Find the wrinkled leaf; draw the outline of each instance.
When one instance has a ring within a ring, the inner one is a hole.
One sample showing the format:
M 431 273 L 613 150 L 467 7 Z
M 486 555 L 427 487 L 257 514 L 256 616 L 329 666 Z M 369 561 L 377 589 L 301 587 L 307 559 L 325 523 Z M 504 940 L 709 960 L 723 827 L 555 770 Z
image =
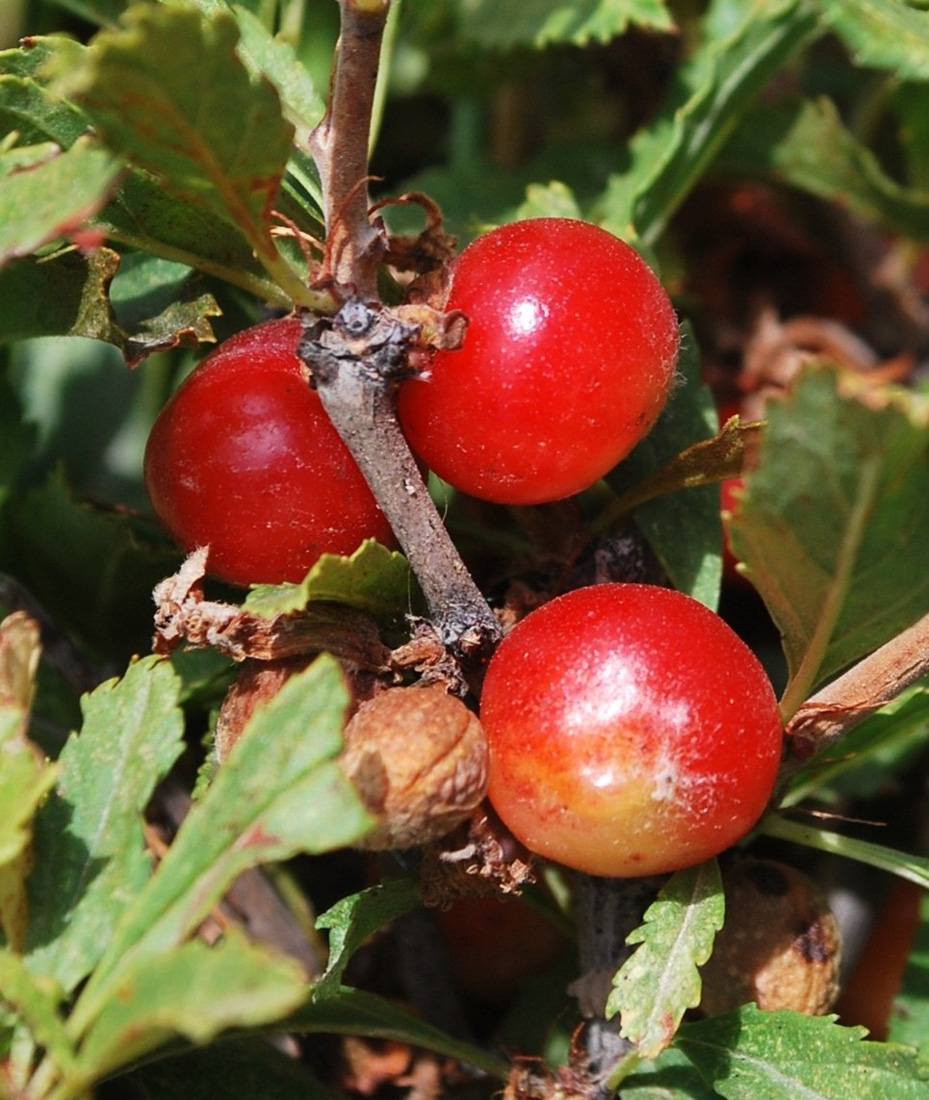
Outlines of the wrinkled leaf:
M 122 975 L 118 994 L 107 1003 L 85 1036 L 72 1079 L 86 1086 L 165 1044 L 171 1038 L 178 1035 L 203 1046 L 223 1030 L 235 1027 L 247 1028 L 273 1023 L 303 1003 L 306 993 L 305 977 L 298 963 L 251 945 L 232 928 L 213 948 L 197 940 L 183 944 L 160 956 L 145 958 Z
M 861 1041 L 866 1029 L 839 1027 L 832 1017 L 808 1017 L 784 1011 L 763 1012 L 751 1004 L 732 1014 L 682 1027 L 674 1044 L 688 1056 L 706 1082 L 727 1100 L 849 1100 L 849 1096 L 859 1100 L 917 1100 L 925 1097 L 929 1081 L 929 1064 L 920 1061 L 912 1050 L 892 1045 Z
M 304 610 L 311 601 L 330 601 L 348 605 L 381 618 L 396 618 L 410 611 L 412 575 L 406 558 L 398 552 L 389 550 L 374 540 L 368 540 L 350 557 L 329 554 L 323 555 L 299 585 L 254 586 L 243 603 L 251 613 L 264 617 Z
M 870 387 L 859 378 L 823 368 L 809 368 L 799 376 L 784 400 L 768 402 L 768 427 L 763 436 L 757 466 L 747 478 L 740 506 L 729 527 L 732 549 L 763 598 L 782 635 L 791 679 L 781 703 L 788 718 L 810 693 L 814 685 L 889 640 L 929 609 L 929 579 L 918 548 L 929 545 L 929 462 L 929 399 L 890 389 Z
M 314 997 L 318 998 L 336 993 L 340 987 L 342 976 L 351 956 L 368 938 L 387 924 L 421 905 L 421 896 L 418 884 L 414 879 L 395 877 L 386 879 L 377 885 L 343 899 L 317 918 L 316 928 L 329 930 L 329 962 L 325 973 L 314 988 Z
M 929 13 L 915 10 L 900 0 L 819 0 L 823 19 L 851 50 L 858 65 L 891 70 L 897 78 L 929 80 Z
M 519 45 L 539 47 L 552 44 L 569 44 L 580 46 L 593 42 L 607 42 L 623 33 L 632 25 L 663 32 L 672 31 L 674 24 L 662 0 L 518 0 L 475 0 L 461 6 L 461 31 L 487 47 L 504 49 Z
M 177 704 L 177 679 L 168 661 L 147 657 L 129 667 L 124 677 L 104 684 L 83 700 L 84 723 L 80 735 L 71 736 L 60 757 L 58 789 L 36 817 L 34 842 L 35 868 L 29 880 L 30 921 L 28 963 L 33 972 L 53 977 L 67 992 L 73 990 L 98 962 L 124 910 L 131 905 L 151 874 L 151 860 L 143 836 L 143 812 L 155 788 L 182 751 L 183 720 Z
M 0 178 L 0 266 L 14 258 L 31 254 L 44 245 L 81 228 L 104 204 L 120 171 L 119 161 L 81 138 L 69 149 L 27 169 L 9 173 Z
M 676 873 L 661 890 L 656 900 L 645 913 L 643 923 L 626 938 L 629 945 L 639 945 L 615 976 L 607 1005 L 607 1018 L 620 1014 L 621 1034 L 634 1043 L 641 1058 L 653 1059 L 669 1045 L 686 1010 L 700 1003 L 701 985 L 698 970 L 710 957 L 715 936 L 723 924 L 725 901 L 718 866 L 714 859 L 693 868 Z

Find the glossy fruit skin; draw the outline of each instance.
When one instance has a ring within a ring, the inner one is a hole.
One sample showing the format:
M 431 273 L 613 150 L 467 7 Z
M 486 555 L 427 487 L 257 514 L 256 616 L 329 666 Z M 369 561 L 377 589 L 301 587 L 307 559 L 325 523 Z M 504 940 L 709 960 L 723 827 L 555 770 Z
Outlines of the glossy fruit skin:
M 636 877 L 684 869 L 717 854 L 741 839 L 759 819 L 772 793 L 781 757 L 783 735 L 774 692 L 757 658 L 722 619 L 690 597 L 664 588 L 631 584 L 608 584 L 575 590 L 542 606 L 522 620 L 501 643 L 486 669 L 480 712 L 490 751 L 489 799 L 504 823 L 531 851 L 577 870 L 608 877 Z
M 299 318 L 291 317 L 262 323 L 231 337 L 196 367 L 161 412 L 150 434 L 144 460 L 144 480 L 156 515 L 185 552 L 209 544 L 209 573 L 234 585 L 299 582 L 323 553 L 350 554 L 368 537 L 393 545 L 393 536 L 362 475 L 309 384 L 307 369 L 295 352 L 302 331 Z
M 462 349 L 436 353 L 428 376 L 404 383 L 398 396 L 398 413 L 410 446 L 428 467 L 456 488 L 481 499 L 503 504 L 529 505 L 562 499 L 585 489 L 609 471 L 650 429 L 669 396 L 680 330 L 671 303 L 655 275 L 633 249 L 604 230 L 577 220 L 546 218 L 504 225 L 475 240 L 454 263 L 447 310 L 460 310 L 470 319 Z

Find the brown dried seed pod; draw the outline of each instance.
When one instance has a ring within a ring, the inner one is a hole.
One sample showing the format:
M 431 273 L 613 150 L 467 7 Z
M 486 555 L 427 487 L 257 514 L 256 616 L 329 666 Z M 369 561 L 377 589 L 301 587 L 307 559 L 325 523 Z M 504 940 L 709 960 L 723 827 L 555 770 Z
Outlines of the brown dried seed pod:
M 484 796 L 487 779 L 487 746 L 478 718 L 457 698 L 448 694 L 439 683 L 427 686 L 389 689 L 362 704 L 345 728 L 341 767 L 359 792 L 367 808 L 380 819 L 378 826 L 358 846 L 383 850 L 416 847 L 445 835 L 469 816 Z
M 780 862 L 744 857 L 724 871 L 727 922 L 717 938 L 712 957 L 702 970 L 703 988 L 700 1009 L 709 1016 L 723 1014 L 751 1001 L 763 1010 L 789 1009 L 808 1015 L 820 1015 L 830 1010 L 837 996 L 841 946 L 838 925 L 817 886 L 803 873 Z

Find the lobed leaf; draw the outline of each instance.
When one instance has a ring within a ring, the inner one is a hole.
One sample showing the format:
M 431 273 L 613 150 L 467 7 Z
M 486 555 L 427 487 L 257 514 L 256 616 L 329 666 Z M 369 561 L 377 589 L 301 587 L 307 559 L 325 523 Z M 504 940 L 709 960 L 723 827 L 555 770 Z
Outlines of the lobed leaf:
M 74 1026 L 82 1031 L 106 1005 L 125 974 L 148 960 L 163 957 L 192 933 L 241 872 L 263 863 L 281 861 L 301 852 L 317 853 L 348 845 L 368 829 L 371 823 L 353 788 L 332 759 L 341 747 L 341 731 L 348 695 L 337 661 L 325 656 L 289 680 L 272 700 L 257 710 L 203 798 L 193 806 L 155 874 L 127 910 L 75 1009 Z
M 607 1018 L 620 1014 L 622 1035 L 634 1044 L 640 1057 L 653 1060 L 670 1044 L 685 1012 L 699 1003 L 701 990 L 698 968 L 709 959 L 716 934 L 724 924 L 725 900 L 718 865 L 714 859 L 696 867 L 674 874 L 645 913 L 643 924 L 626 938 L 628 945 L 639 945 L 615 975 L 606 1010 Z
M 819 0 L 823 19 L 850 49 L 857 64 L 868 67 L 888 69 L 898 78 L 907 79 L 929 80 L 929 13 L 915 10 L 900 0 Z
M 96 1018 L 80 1046 L 76 1067 L 65 1080 L 72 1090 L 85 1088 L 158 1048 L 177 1035 L 203 1046 L 225 1029 L 252 1028 L 276 1022 L 305 1001 L 305 977 L 298 963 L 249 944 L 235 929 L 229 929 L 219 943 L 211 947 L 198 940 L 185 943 L 157 957 L 141 958 L 121 976 L 118 996 L 111 999 Z
M 785 1011 L 763 1012 L 749 1004 L 735 1013 L 682 1027 L 674 1043 L 690 1059 L 706 1083 L 727 1100 L 846 1100 L 852 1096 L 857 1100 L 916 1100 L 925 1096 L 929 1079 L 929 1064 L 920 1060 L 912 1050 L 891 1044 L 863 1042 L 864 1028 L 838 1027 L 834 1017 L 809 1017 Z
M 768 427 L 762 438 L 757 468 L 747 477 L 739 511 L 730 523 L 731 545 L 780 630 L 791 676 L 781 706 L 789 718 L 817 683 L 889 640 L 929 609 L 929 579 L 915 550 L 929 541 L 929 516 L 924 505 L 929 493 L 929 466 L 924 459 L 929 442 L 929 399 L 901 391 L 870 386 L 859 377 L 815 366 L 800 373 L 784 400 L 768 402 Z
M 36 817 L 34 843 L 35 866 L 28 883 L 30 912 L 27 963 L 34 973 L 52 977 L 69 993 L 87 976 L 101 958 L 123 912 L 131 906 L 151 874 L 151 860 L 144 841 L 142 815 L 156 784 L 164 777 L 182 750 L 183 720 L 177 705 L 177 679 L 169 663 L 150 656 L 131 665 L 123 678 L 103 685 L 83 700 L 84 723 L 80 735 L 72 735 L 60 756 L 58 788 Z
M 660 32 L 671 32 L 675 27 L 664 0 L 508 0 L 473 0 L 466 4 L 459 4 L 461 33 L 490 48 L 507 49 L 518 45 L 540 47 L 553 44 L 587 45 L 592 42 L 606 42 L 621 35 L 632 25 Z
M 718 167 L 722 172 L 750 176 L 763 174 L 844 207 L 865 219 L 888 227 L 922 242 L 929 240 L 929 191 L 905 188 L 886 174 L 872 151 L 845 126 L 835 105 L 826 98 L 762 107 L 750 113 L 720 155 Z
M 917 1049 L 924 1057 L 929 1051 L 929 894 L 925 894 L 920 900 L 920 918 L 909 959 L 903 973 L 900 989 L 895 999 L 888 1026 L 888 1040 Z
M 325 973 L 314 987 L 314 997 L 318 998 L 338 992 L 345 968 L 354 952 L 373 934 L 397 918 L 419 907 L 422 903 L 418 882 L 412 878 L 391 877 L 374 886 L 341 900 L 317 918 L 316 928 L 329 930 L 329 962 Z

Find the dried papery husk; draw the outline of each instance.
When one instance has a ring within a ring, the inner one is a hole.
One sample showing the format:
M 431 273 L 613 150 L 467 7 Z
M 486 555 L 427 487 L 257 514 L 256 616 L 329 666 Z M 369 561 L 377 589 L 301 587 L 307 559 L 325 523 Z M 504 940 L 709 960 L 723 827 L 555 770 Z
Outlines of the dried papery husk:
M 391 688 L 362 703 L 345 728 L 341 767 L 358 791 L 368 810 L 380 820 L 377 826 L 358 846 L 378 850 L 402 849 L 418 846 L 442 837 L 471 815 L 484 796 L 487 780 L 487 746 L 479 720 L 460 699 L 449 694 L 440 683 L 419 687 Z
M 715 943 L 712 957 L 702 971 L 703 988 L 700 1009 L 709 1016 L 724 1014 L 752 1001 L 765 1011 L 788 1009 L 810 1016 L 827 1013 L 837 999 L 841 944 L 838 925 L 817 885 L 799 870 L 779 862 L 746 857 L 733 862 L 723 873 L 726 901 L 726 922 Z

